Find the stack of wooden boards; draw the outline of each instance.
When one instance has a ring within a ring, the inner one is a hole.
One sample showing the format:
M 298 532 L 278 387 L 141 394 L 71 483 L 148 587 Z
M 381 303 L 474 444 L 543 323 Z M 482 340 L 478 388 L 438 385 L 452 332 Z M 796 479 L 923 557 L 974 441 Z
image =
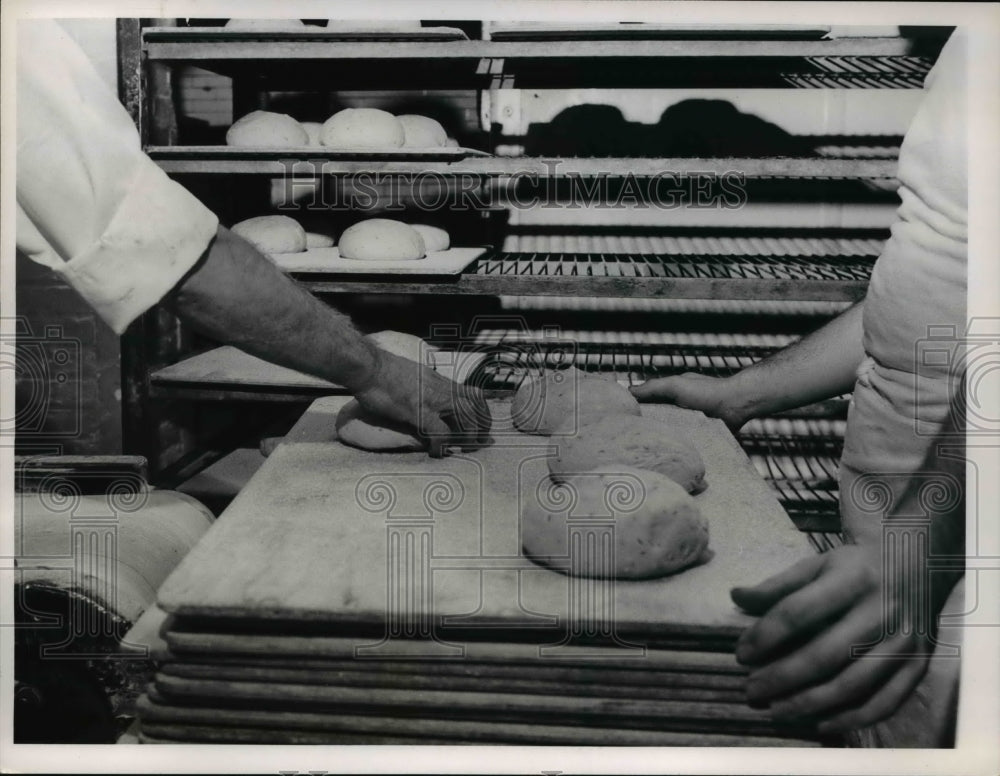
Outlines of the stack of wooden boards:
M 674 576 L 639 583 L 570 577 L 532 563 L 519 551 L 520 499 L 544 482 L 554 440 L 513 432 L 503 404 L 494 404 L 494 445 L 432 461 L 423 454 L 375 454 L 348 448 L 335 441 L 334 418 L 347 397 L 319 399 L 160 590 L 159 604 L 171 614 L 164 627 L 159 670 L 138 707 L 143 741 L 227 743 L 487 743 L 583 745 L 812 746 L 827 744 L 807 728 L 782 727 L 744 701 L 745 670 L 731 656 L 736 636 L 751 620 L 730 603 L 729 588 L 758 581 L 812 552 L 724 426 L 697 413 L 666 407 L 644 407 L 644 414 L 676 425 L 695 442 L 706 462 L 709 489 L 697 497 L 710 525 L 713 560 Z

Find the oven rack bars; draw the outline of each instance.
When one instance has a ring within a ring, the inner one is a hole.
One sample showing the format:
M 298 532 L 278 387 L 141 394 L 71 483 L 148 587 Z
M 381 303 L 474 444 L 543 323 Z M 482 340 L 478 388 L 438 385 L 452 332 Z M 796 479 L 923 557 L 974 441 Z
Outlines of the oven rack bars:
M 789 85 L 801 88 L 890 88 L 915 89 L 922 88 L 925 79 L 933 64 L 927 57 L 907 56 L 807 56 L 804 61 L 821 72 L 815 73 L 796 72 L 792 73 L 782 73 L 782 77 Z

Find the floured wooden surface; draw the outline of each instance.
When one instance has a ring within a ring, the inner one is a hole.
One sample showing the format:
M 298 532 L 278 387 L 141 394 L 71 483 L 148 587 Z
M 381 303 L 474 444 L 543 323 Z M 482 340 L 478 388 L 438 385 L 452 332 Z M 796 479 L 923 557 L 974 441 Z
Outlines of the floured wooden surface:
M 804 535 L 798 532 L 724 425 L 693 411 L 644 404 L 643 414 L 673 424 L 690 438 L 705 459 L 709 489 L 696 498 L 710 525 L 710 546 L 716 555 L 709 563 L 663 579 L 614 583 L 612 590 L 540 567 L 520 554 L 519 499 L 544 484 L 555 440 L 512 432 L 507 402 L 494 402 L 494 446 L 433 461 L 426 454 L 365 453 L 336 442 L 333 418 L 348 397 L 318 398 L 292 432 L 160 590 L 160 605 L 176 614 L 251 619 L 291 619 L 341 625 L 381 625 L 408 606 L 411 620 L 432 614 L 436 625 L 487 630 L 498 627 L 579 631 L 594 614 L 579 608 L 580 595 L 608 596 L 617 632 L 660 634 L 739 630 L 751 621 L 730 602 L 731 587 L 755 583 L 812 553 Z

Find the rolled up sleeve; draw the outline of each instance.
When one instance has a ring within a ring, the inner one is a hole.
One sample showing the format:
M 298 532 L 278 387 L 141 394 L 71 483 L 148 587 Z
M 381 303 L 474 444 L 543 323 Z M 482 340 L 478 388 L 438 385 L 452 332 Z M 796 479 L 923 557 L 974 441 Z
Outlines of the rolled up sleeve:
M 130 117 L 71 38 L 53 21 L 34 20 L 18 22 L 17 137 L 17 245 L 22 254 L 59 272 L 116 332 L 121 333 L 132 321 L 166 295 L 200 259 L 218 230 L 218 218 L 180 185 L 170 179 L 141 150 L 139 139 Z

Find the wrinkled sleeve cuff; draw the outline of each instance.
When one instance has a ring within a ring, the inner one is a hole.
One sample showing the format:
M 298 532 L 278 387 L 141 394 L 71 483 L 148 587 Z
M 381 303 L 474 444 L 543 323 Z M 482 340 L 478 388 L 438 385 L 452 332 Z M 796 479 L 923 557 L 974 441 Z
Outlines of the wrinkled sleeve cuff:
M 183 187 L 172 180 L 147 156 L 139 165 L 128 191 L 104 232 L 98 240 L 57 269 L 116 333 L 121 334 L 131 322 L 157 303 L 190 271 L 207 249 L 216 234 L 219 223 L 217 217 Z

